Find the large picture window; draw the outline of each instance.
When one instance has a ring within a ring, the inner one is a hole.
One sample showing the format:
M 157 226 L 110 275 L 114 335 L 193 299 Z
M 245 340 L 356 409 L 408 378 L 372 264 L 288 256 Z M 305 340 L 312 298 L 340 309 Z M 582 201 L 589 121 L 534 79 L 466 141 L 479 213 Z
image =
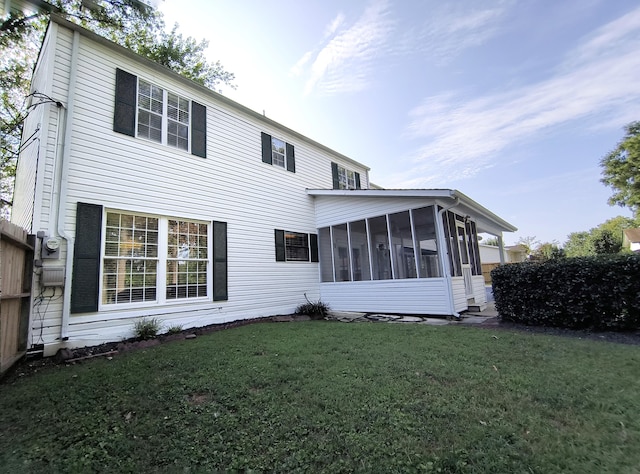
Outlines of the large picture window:
M 209 239 L 210 225 L 205 222 L 191 221 L 160 217 L 139 215 L 115 211 L 107 211 L 106 216 L 104 254 L 102 270 L 102 305 L 108 305 L 199 298 L 208 298 L 208 283 L 210 278 L 209 249 Z

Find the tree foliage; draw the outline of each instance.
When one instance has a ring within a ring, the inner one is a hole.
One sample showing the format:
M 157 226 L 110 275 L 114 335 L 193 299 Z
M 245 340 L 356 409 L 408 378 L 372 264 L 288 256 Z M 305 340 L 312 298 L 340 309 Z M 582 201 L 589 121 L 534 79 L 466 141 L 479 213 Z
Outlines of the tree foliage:
M 204 40 L 199 42 L 178 32 L 178 25 L 167 31 L 162 14 L 138 0 L 54 0 L 47 3 L 53 11 L 90 30 L 167 67 L 192 80 L 212 89 L 218 89 L 224 85 L 233 87 L 234 75 L 224 69 L 220 62 L 208 62 L 204 53 L 209 43 Z M 14 179 L 21 138 L 22 123 L 32 108 L 27 105 L 31 76 L 48 20 L 48 11 L 42 10 L 28 15 L 12 12 L 0 20 L 0 216 L 7 217 L 12 200 Z
M 565 253 L 569 257 L 577 257 L 615 254 L 625 252 L 622 246 L 623 240 L 623 230 L 636 227 L 640 224 L 640 219 L 629 218 L 621 216 L 617 216 L 588 231 L 576 232 L 569 234 L 568 239 L 564 246 Z
M 640 121 L 630 122 L 625 127 L 625 136 L 618 144 L 616 148 L 610 152 L 601 160 L 602 172 L 603 177 L 601 181 L 615 191 L 608 201 L 610 205 L 618 205 L 630 208 L 637 216 L 640 209 Z
M 530 260 L 539 262 L 560 259 L 565 257 L 565 253 L 563 249 L 559 247 L 558 242 L 546 242 L 538 245 L 533 251 L 530 256 Z

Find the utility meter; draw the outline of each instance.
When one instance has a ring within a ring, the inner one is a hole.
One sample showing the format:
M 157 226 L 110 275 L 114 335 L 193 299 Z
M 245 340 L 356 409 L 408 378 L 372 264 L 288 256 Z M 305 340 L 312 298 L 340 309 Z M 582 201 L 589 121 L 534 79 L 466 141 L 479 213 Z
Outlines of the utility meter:
M 44 259 L 48 258 L 51 259 L 59 257 L 60 241 L 57 237 L 47 237 L 43 242 L 43 247 L 42 258 Z

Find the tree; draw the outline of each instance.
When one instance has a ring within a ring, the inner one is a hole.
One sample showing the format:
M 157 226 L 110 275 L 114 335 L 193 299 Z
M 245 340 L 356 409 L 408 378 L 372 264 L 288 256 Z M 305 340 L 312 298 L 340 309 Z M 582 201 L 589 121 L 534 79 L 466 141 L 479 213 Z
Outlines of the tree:
M 529 236 L 525 237 L 520 237 L 516 244 L 522 246 L 525 250 L 526 257 L 529 258 L 532 254 L 535 248 L 540 245 L 540 243 L 535 236 Z
M 618 205 L 630 208 L 637 216 L 640 209 L 640 120 L 628 124 L 624 127 L 625 135 L 616 148 L 607 154 L 600 162 L 603 169 L 601 182 L 613 189 L 614 193 L 607 202 L 611 205 Z
M 498 237 L 491 237 L 482 242 L 483 244 L 493 246 L 499 247 L 499 241 Z
M 586 231 L 582 231 L 580 232 L 574 232 L 568 235 L 568 240 L 563 247 L 567 257 L 579 257 L 593 255 L 595 254 L 590 232 Z
M 610 219 L 588 231 L 570 233 L 569 238 L 564 247 L 567 256 L 571 257 L 619 253 L 622 251 L 623 233 L 624 229 L 636 227 L 640 224 L 640 218 L 634 219 L 620 216 Z
M 72 21 L 173 70 L 209 88 L 216 89 L 223 85 L 233 87 L 234 75 L 226 71 L 219 62 L 209 63 L 204 54 L 208 44 L 207 40 L 198 42 L 190 37 L 185 38 L 177 30 L 177 24 L 167 33 L 162 14 L 138 0 L 57 0 L 42 4 Z M 53 99 L 41 96 L 28 107 L 27 102 L 31 76 L 47 23 L 48 11 L 42 10 L 26 17 L 23 13 L 12 12 L 0 21 L 0 216 L 8 217 L 13 194 L 13 185 L 21 139 L 22 123 L 34 106 Z
M 546 242 L 538 245 L 534 251 L 530 254 L 530 260 L 539 262 L 544 261 L 560 259 L 565 257 L 565 253 L 563 249 L 559 247 L 558 242 Z

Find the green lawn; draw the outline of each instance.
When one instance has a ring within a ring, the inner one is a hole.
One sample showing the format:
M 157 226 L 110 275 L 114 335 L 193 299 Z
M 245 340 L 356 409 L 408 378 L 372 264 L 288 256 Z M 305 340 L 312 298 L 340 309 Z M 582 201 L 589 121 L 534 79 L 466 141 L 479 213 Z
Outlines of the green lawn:
M 250 471 L 304 472 L 521 472 L 630 473 L 640 471 L 640 347 L 549 336 L 453 326 L 306 322 L 255 324 L 92 362 L 43 372 L 0 387 L 0 465 L 2 472 L 157 472 Z

